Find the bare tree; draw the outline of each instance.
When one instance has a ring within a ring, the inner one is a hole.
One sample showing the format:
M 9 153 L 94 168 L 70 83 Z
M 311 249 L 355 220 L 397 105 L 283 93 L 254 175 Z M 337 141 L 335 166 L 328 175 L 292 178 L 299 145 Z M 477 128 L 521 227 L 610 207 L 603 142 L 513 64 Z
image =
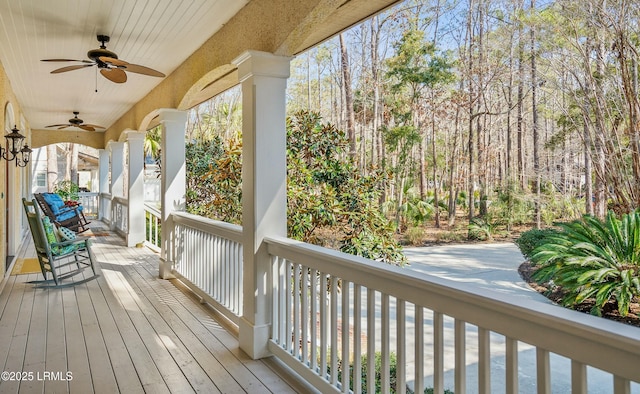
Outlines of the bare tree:
M 58 167 L 57 152 L 57 148 L 56 144 L 51 144 L 47 146 L 47 188 L 48 192 L 53 192 L 56 184 L 58 181 Z
M 355 127 L 355 117 L 353 105 L 353 95 L 351 83 L 351 73 L 349 65 L 349 59 L 347 47 L 344 39 L 344 35 L 343 33 L 339 35 L 341 55 L 341 65 L 343 80 L 343 85 L 345 101 L 344 106 L 346 113 L 347 134 L 350 142 L 350 150 L 349 154 L 353 160 L 356 160 L 357 155 Z

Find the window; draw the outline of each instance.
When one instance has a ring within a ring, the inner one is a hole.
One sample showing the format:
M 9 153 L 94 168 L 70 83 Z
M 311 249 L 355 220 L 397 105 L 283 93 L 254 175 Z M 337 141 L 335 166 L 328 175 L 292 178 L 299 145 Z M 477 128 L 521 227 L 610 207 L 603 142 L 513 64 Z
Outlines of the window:
M 36 186 L 39 187 L 45 187 L 47 186 L 47 182 L 46 173 L 42 172 L 40 172 L 36 174 Z

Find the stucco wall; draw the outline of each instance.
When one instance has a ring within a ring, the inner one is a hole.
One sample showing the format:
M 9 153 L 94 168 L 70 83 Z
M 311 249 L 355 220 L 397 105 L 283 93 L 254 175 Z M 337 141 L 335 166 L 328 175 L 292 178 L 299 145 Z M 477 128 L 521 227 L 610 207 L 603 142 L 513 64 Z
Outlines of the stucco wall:
M 7 255 L 7 238 L 9 238 L 11 243 L 10 248 L 14 249 L 10 252 L 15 253 L 15 248 L 20 240 L 21 229 L 22 225 L 21 198 L 24 187 L 24 183 L 28 176 L 27 170 L 22 168 L 16 168 L 13 162 L 7 163 L 4 159 L 0 159 L 0 212 L 3 212 L 0 216 L 0 275 L 5 276 L 5 263 Z M 20 131 L 27 136 L 26 143 L 30 143 L 30 134 L 28 130 L 28 124 L 23 125 L 27 128 L 23 129 L 20 123 L 21 115 L 21 111 L 20 107 L 4 69 L 0 62 L 0 101 L 2 104 L 2 109 L 0 112 L 0 125 L 4 127 L 6 119 L 5 113 L 5 109 L 10 102 L 13 114 L 13 121 L 21 129 Z M 0 142 L 4 149 L 6 140 L 3 137 Z M 7 218 L 10 219 L 11 228 L 7 229 Z M 7 186 L 7 178 L 9 178 L 10 184 Z M 8 237 L 8 231 L 11 232 Z

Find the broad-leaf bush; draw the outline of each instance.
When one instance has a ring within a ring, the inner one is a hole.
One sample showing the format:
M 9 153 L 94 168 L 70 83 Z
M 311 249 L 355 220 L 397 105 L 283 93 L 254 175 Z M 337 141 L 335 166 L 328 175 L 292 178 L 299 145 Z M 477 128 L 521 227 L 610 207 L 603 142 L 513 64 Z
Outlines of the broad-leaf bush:
M 535 249 L 544 244 L 547 238 L 551 236 L 557 235 L 559 231 L 553 228 L 547 228 L 543 229 L 532 229 L 522 233 L 515 241 L 516 245 L 517 245 L 521 252 L 526 258 L 530 259 Z
M 288 118 L 287 125 L 288 217 L 288 232 L 290 237 L 311 243 L 337 248 L 344 252 L 384 262 L 402 265 L 406 260 L 399 245 L 393 237 L 395 229 L 393 225 L 382 213 L 379 206 L 380 189 L 379 185 L 382 175 L 371 169 L 370 175 L 362 175 L 348 154 L 349 142 L 345 133 L 329 123 L 323 124 L 319 113 L 300 111 Z
M 288 235 L 293 238 L 318 245 L 339 249 L 344 252 L 394 264 L 403 265 L 406 260 L 399 245 L 394 238 L 395 227 L 382 213 L 379 207 L 381 174 L 372 168 L 369 176 L 363 176 L 348 155 L 348 140 L 344 132 L 329 124 L 322 124 L 319 114 L 299 111 L 287 120 L 287 171 Z M 227 142 L 216 136 L 207 140 L 188 143 L 186 147 L 187 182 L 187 208 L 191 213 L 228 222 L 242 224 L 242 136 L 238 135 Z
M 531 259 L 534 263 L 540 265 L 540 269 L 534 273 L 534 279 L 544 282 L 552 280 L 555 284 L 561 286 L 566 293 L 563 299 L 563 305 L 571 307 L 593 298 L 595 304 L 590 312 L 600 315 L 603 308 L 610 300 L 616 302 L 619 313 L 624 317 L 628 314 L 631 302 L 640 294 L 640 210 L 622 216 L 619 220 L 611 211 L 603 221 L 593 216 L 585 216 L 580 220 L 559 225 L 563 231 L 545 237 L 544 242 L 534 250 Z

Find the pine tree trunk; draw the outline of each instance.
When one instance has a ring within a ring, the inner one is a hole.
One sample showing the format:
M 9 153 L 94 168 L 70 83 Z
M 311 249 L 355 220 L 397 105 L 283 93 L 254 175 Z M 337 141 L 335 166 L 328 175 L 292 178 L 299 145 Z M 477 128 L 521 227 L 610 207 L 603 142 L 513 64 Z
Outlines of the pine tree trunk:
M 79 183 L 78 170 L 79 149 L 79 145 L 75 143 L 71 143 L 70 162 L 70 180 L 77 184 Z
M 534 166 L 535 184 L 535 191 L 536 197 L 534 206 L 536 226 L 539 230 L 541 227 L 541 179 L 540 168 L 539 145 L 538 115 L 537 108 L 537 100 L 536 96 L 537 92 L 536 49 L 535 51 L 536 39 L 536 35 L 535 26 L 532 25 L 530 30 L 531 44 L 531 81 L 532 89 L 531 93 L 532 97 L 532 123 L 533 145 Z M 530 7 L 532 14 L 535 10 L 535 0 L 531 0 Z
M 524 151 L 523 109 L 524 95 L 524 79 L 525 75 L 524 68 L 524 34 L 522 25 L 520 25 L 518 29 L 518 81 L 517 98 L 518 102 L 517 109 L 517 148 L 518 174 L 521 188 L 526 191 L 526 181 Z M 522 5 L 519 9 L 523 9 Z
M 351 86 L 351 78 L 347 48 L 344 39 L 343 34 L 340 34 L 339 37 L 341 53 L 341 64 L 345 97 L 345 102 L 347 133 L 350 144 L 350 150 L 349 154 L 352 160 L 356 161 L 356 146 L 355 123 L 355 117 L 353 105 L 353 94 Z
M 57 148 L 56 144 L 52 144 L 47 146 L 47 192 L 53 192 L 56 184 L 58 181 L 58 169 L 57 152 Z

